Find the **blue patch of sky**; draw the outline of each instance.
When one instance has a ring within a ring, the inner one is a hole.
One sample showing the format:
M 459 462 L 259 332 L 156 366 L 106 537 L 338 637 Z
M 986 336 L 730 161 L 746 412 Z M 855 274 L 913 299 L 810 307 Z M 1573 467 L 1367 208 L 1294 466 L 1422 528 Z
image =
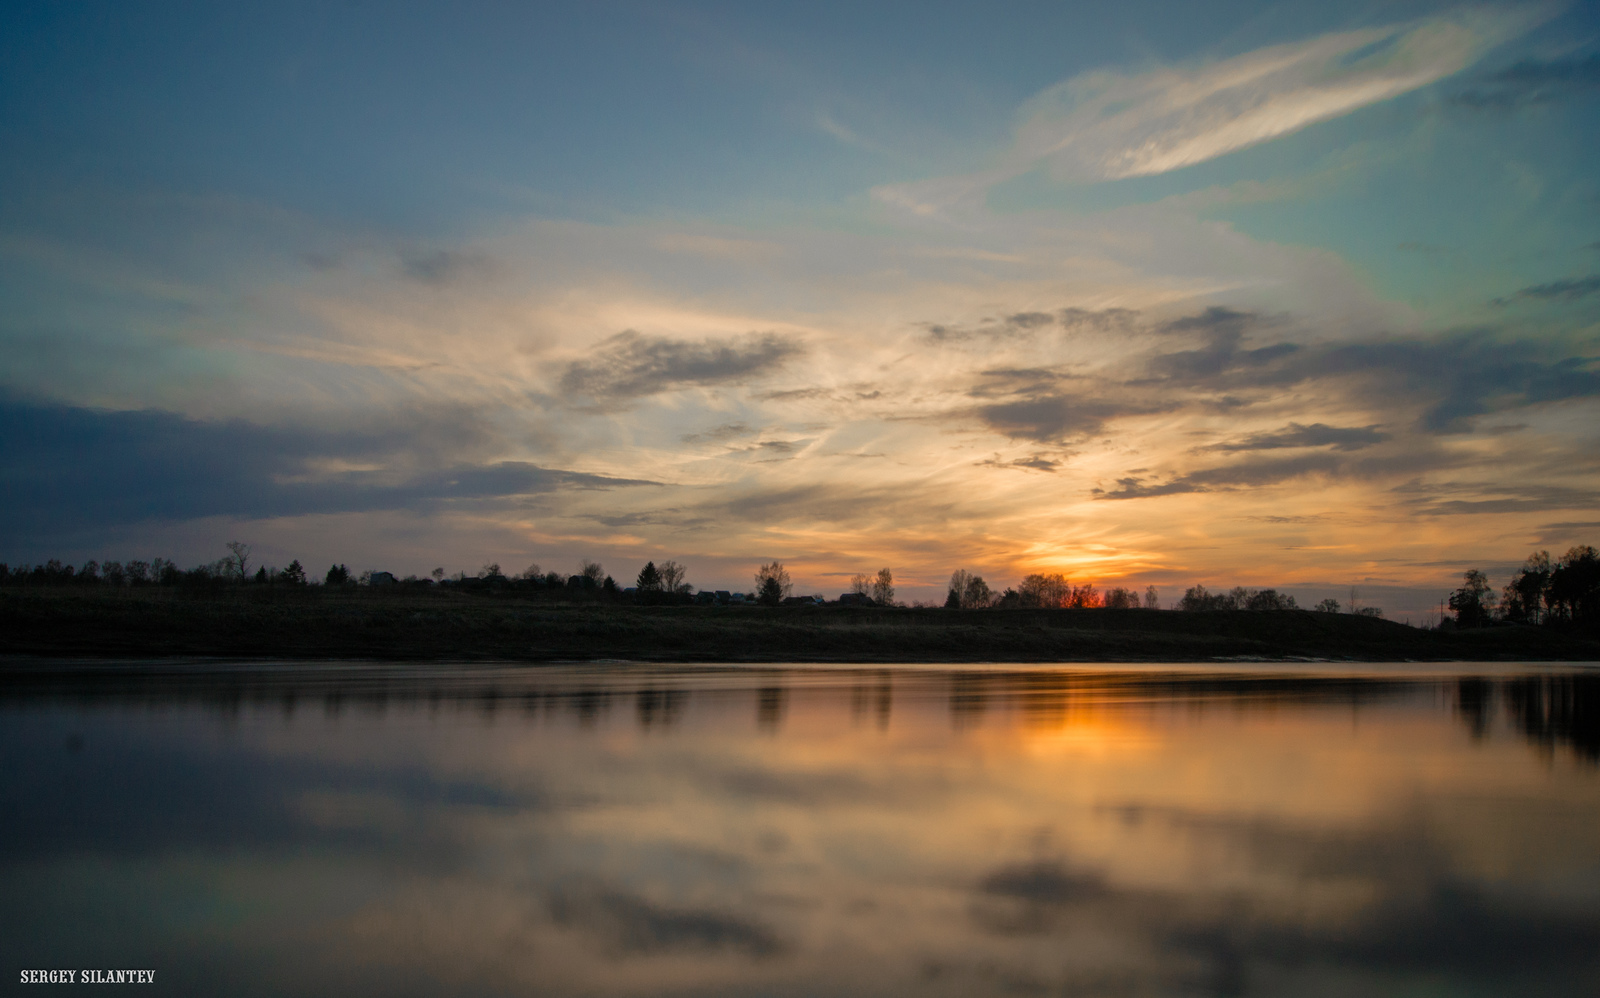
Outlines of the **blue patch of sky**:
M 1335 27 L 1314 5 L 1145 3 L 1125 4 L 934 4 L 426 6 L 399 4 L 225 5 L 11 4 L 0 17 L 0 169 L 13 179 L 230 193 L 357 224 L 438 232 L 471 227 L 500 212 L 586 217 L 659 211 L 715 214 L 774 199 L 819 204 L 850 196 L 874 184 L 968 168 L 1006 137 L 1016 105 L 1043 88 L 1092 67 L 1188 58 L 1207 45 L 1222 55 Z M 823 115 L 866 141 L 854 145 L 818 126 Z

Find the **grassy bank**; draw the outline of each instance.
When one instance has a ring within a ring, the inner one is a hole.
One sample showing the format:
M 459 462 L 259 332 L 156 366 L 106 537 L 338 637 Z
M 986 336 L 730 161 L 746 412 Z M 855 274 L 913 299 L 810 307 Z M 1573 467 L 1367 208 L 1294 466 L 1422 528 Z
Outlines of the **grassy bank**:
M 1460 632 L 1429 632 L 1375 618 L 1299 611 L 1188 613 L 1134 610 L 951 610 L 836 607 L 704 607 L 535 602 L 485 594 L 316 588 L 195 592 L 153 588 L 115 591 L 16 589 L 0 592 L 0 641 L 8 654 L 108 657 L 214 656 L 252 658 L 360 658 L 410 660 L 555 660 L 612 659 L 725 662 L 816 661 L 886 662 L 1059 661 L 1201 661 L 1237 657 L 1384 660 L 1600 660 L 1600 642 L 1545 629 L 1510 627 Z

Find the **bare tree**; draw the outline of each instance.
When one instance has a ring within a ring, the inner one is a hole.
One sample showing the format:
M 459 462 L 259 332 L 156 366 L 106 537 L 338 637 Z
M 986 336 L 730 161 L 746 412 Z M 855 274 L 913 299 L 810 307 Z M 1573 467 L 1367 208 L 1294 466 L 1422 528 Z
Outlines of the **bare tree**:
M 894 606 L 895 590 L 891 568 L 883 567 L 877 574 L 871 585 L 870 596 L 878 605 L 889 606 Z
M 580 563 L 579 576 L 591 580 L 593 584 L 598 587 L 601 583 L 605 574 L 602 565 L 584 558 Z
M 433 579 L 437 582 L 442 581 L 446 573 L 442 567 L 436 567 L 430 574 Z
M 981 576 L 973 575 L 968 578 L 961 602 L 962 609 L 980 609 L 987 608 L 993 605 L 996 599 L 994 594 Z
M 873 582 L 872 577 L 862 573 L 858 573 L 852 577 L 850 584 L 852 593 L 863 595 L 870 596 Z
M 1152 585 L 1148 585 L 1144 594 L 1144 609 L 1159 609 L 1160 603 L 1157 589 Z
M 520 578 L 526 580 L 543 580 L 544 573 L 540 565 L 536 562 L 529 565 L 529 567 L 521 574 Z
M 756 593 L 761 602 L 768 605 L 776 605 L 791 594 L 793 588 L 789 574 L 780 561 L 774 561 L 760 567 L 754 577 Z
M 965 569 L 958 569 L 953 572 L 949 582 L 945 608 L 957 609 L 961 607 L 963 598 L 970 575 Z
M 248 561 L 251 550 L 250 545 L 237 541 L 230 541 L 226 546 L 231 553 L 230 562 L 232 568 L 238 573 L 238 577 L 241 582 L 246 581 Z
M 686 566 L 673 560 L 667 560 L 658 569 L 663 589 L 669 592 L 687 592 L 691 587 L 686 584 Z

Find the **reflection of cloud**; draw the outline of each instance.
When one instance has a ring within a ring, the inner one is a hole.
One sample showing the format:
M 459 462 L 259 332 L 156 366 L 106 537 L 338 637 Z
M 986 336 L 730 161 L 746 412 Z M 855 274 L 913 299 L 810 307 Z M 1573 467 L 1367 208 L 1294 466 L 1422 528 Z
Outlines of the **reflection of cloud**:
M 628 955 L 681 951 L 731 950 L 755 957 L 776 956 L 784 947 L 771 929 L 744 916 L 713 910 L 658 905 L 644 898 L 596 883 L 570 883 L 554 891 L 548 902 L 551 916 L 558 925 L 581 928 L 600 937 L 605 946 Z

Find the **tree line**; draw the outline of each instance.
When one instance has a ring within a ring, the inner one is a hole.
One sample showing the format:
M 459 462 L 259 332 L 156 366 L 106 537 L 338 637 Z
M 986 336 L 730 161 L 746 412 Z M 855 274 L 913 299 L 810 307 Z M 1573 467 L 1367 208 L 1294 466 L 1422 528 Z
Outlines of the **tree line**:
M 781 561 L 764 562 L 753 574 L 750 593 L 700 591 L 687 581 L 688 567 L 675 560 L 645 563 L 629 587 L 620 586 L 598 562 L 582 559 L 575 574 L 546 570 L 536 563 L 519 572 L 505 573 L 498 563 L 485 563 L 475 575 L 462 571 L 448 577 L 441 567 L 424 576 L 409 575 L 402 579 L 380 571 L 355 572 L 340 562 L 315 576 L 296 559 L 285 568 L 253 563 L 250 545 L 233 540 L 221 559 L 183 570 L 171 559 L 88 562 L 79 567 L 54 559 L 35 565 L 0 565 L 0 586 L 174 586 L 216 588 L 237 585 L 303 587 L 382 586 L 509 590 L 647 603 L 729 602 L 771 604 L 824 602 L 822 595 L 794 597 L 791 576 Z M 1545 551 L 1534 552 L 1497 594 L 1482 570 L 1470 569 L 1446 601 L 1454 617 L 1443 625 L 1468 628 L 1507 624 L 1600 626 L 1600 557 L 1593 546 L 1580 545 L 1555 560 Z M 1092 582 L 1073 583 L 1061 573 L 1035 573 L 1000 591 L 993 590 L 981 575 L 959 568 L 950 577 L 943 606 L 952 609 L 1162 609 L 1157 589 L 1149 585 L 1142 593 L 1121 586 L 1100 589 Z M 1214 593 L 1196 584 L 1170 607 L 1181 612 L 1300 610 L 1294 597 L 1276 590 L 1239 587 Z M 854 575 L 841 602 L 888 607 L 899 606 L 893 572 L 888 568 Z M 1381 608 L 1357 605 L 1353 597 L 1347 612 L 1382 618 Z M 1339 600 L 1325 599 L 1307 610 L 1341 612 Z
M 1477 568 L 1463 572 L 1463 585 L 1448 595 L 1447 604 L 1455 619 L 1443 622 L 1461 628 L 1478 628 L 1504 624 L 1515 624 L 1591 628 L 1600 626 L 1600 555 L 1591 545 L 1578 545 L 1554 561 L 1546 550 L 1532 553 L 1497 595 L 1487 575 Z

